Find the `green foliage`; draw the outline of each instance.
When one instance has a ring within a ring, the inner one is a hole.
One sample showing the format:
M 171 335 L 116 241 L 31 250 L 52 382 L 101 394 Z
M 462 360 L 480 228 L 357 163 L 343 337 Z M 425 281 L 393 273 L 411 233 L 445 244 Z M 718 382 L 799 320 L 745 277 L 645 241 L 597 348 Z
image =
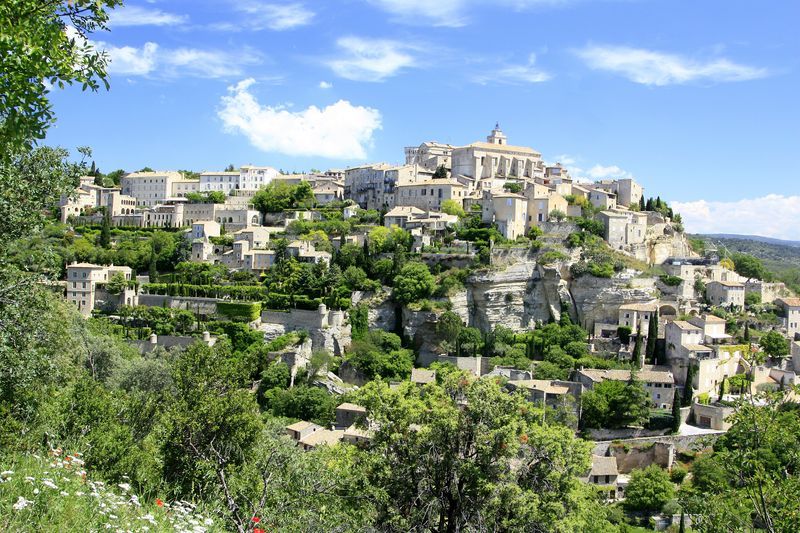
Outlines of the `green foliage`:
M 221 315 L 234 320 L 239 320 L 247 322 L 251 322 L 258 319 L 261 314 L 261 302 L 217 302 L 217 312 Z
M 447 171 L 444 165 L 440 165 L 434 172 L 432 176 L 433 179 L 446 179 L 448 175 Z
M 617 428 L 641 425 L 649 419 L 649 397 L 641 382 L 635 380 L 632 373 L 632 380 L 627 382 L 607 380 L 595 385 L 593 389 L 584 393 L 581 398 L 582 406 L 582 422 L 584 427 L 595 428 Z
M 508 182 L 503 185 L 505 190 L 511 193 L 519 194 L 522 190 L 522 184 L 517 182 Z
M 548 265 L 556 262 L 568 260 L 568 256 L 562 252 L 555 250 L 549 250 L 541 254 L 538 258 L 538 262 L 543 265 Z
M 657 465 L 652 465 L 644 469 L 638 469 L 631 472 L 630 480 L 626 490 L 626 498 L 624 504 L 627 509 L 632 511 L 657 512 L 669 501 L 675 496 L 675 489 L 668 473 Z
M 2 158 L 30 149 L 35 141 L 44 138 L 46 131 L 55 119 L 51 104 L 47 96 L 51 86 L 62 88 L 67 85 L 78 84 L 84 89 L 95 91 L 103 84 L 108 87 L 106 76 L 107 54 L 97 50 L 84 38 L 96 31 L 106 29 L 108 10 L 122 4 L 119 0 L 87 0 L 55 1 L 43 3 L 36 0 L 17 0 L 12 2 L 5 2 L 0 10 L 0 26 L 4 27 L 1 44 L 0 67 L 2 73 L 2 106 L 0 110 L 0 138 L 2 142 Z M 66 32 L 68 25 L 75 32 Z M 0 189 L 5 189 L 5 184 L 0 183 Z
M 575 220 L 576 225 L 583 230 L 598 237 L 603 238 L 605 233 L 605 229 L 603 223 L 597 220 L 583 217 L 577 217 Z
M 368 324 L 369 320 L 368 315 L 369 310 L 367 306 L 363 304 L 360 304 L 350 309 L 349 314 L 349 318 L 351 326 L 351 336 L 354 341 L 362 340 L 366 337 L 368 330 Z
M 683 279 L 677 276 L 666 275 L 662 275 L 660 278 L 661 282 L 670 287 L 676 287 L 680 285 L 683 281 Z
M 629 343 L 632 332 L 632 328 L 629 326 L 619 326 L 617 329 L 617 333 L 621 343 L 625 345 Z
M 775 358 L 784 357 L 789 354 L 789 343 L 787 339 L 777 331 L 769 331 L 762 336 L 759 340 L 759 344 L 767 355 Z
M 288 209 L 297 209 L 310 207 L 313 203 L 314 199 L 313 191 L 310 185 L 307 181 L 302 181 L 296 185 L 290 185 L 282 180 L 276 180 L 271 182 L 257 192 L 254 196 L 252 201 L 255 208 L 263 213 L 272 213 L 281 212 Z
M 226 199 L 225 194 L 221 191 L 210 191 L 205 193 L 191 192 L 186 195 L 187 200 L 191 203 L 218 204 L 224 203 Z
M 331 425 L 334 419 L 335 400 L 324 388 L 303 385 L 285 389 L 273 388 L 265 392 L 263 398 L 264 407 L 271 411 L 274 416 L 278 416 L 301 420 L 311 421 L 325 427 Z
M 409 378 L 414 361 L 414 355 L 412 351 L 401 347 L 400 339 L 397 335 L 381 330 L 371 330 L 363 340 L 355 340 L 351 345 L 344 359 L 369 379 L 383 378 L 393 380 L 401 380 Z
M 458 216 L 460 218 L 467 216 L 461 204 L 453 199 L 448 199 L 441 202 L 441 211 L 447 214 L 452 215 Z
M 546 361 L 542 361 L 535 366 L 533 372 L 533 378 L 543 380 L 566 380 L 569 376 L 570 370 L 562 367 L 552 362 Z
M 393 296 L 395 300 L 402 304 L 408 304 L 428 297 L 432 295 L 436 287 L 436 279 L 430 272 L 427 266 L 423 263 L 414 261 L 410 261 L 404 265 L 394 280 L 394 287 Z
M 575 439 L 570 429 L 556 425 L 540 425 L 541 412 L 518 395 L 507 395 L 494 380 L 472 380 L 457 370 L 445 377 L 442 386 L 431 385 L 421 388 L 406 384 L 392 390 L 385 384 L 372 383 L 358 391 L 357 402 L 367 407 L 378 428 L 373 438 L 372 448 L 376 462 L 369 467 L 369 480 L 380 492 L 377 520 L 385 528 L 392 530 L 421 530 L 460 531 L 480 522 L 489 530 L 601 530 L 608 525 L 602 512 L 590 504 L 581 486 L 574 480 L 589 468 L 589 446 Z M 512 469 L 512 463 L 523 466 Z
M 748 278 L 761 280 L 769 278 L 769 274 L 764 266 L 762 261 L 751 255 L 739 253 L 734 253 L 731 257 L 734 263 L 736 272 L 741 275 Z

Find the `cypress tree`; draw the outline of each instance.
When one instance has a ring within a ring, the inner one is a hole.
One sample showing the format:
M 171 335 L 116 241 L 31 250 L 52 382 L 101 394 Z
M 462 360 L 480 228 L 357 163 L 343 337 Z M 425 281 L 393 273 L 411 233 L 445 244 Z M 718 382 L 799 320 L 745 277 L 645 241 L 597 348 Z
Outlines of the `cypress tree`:
M 672 409 L 673 424 L 672 425 L 672 433 L 678 433 L 680 429 L 681 421 L 681 398 L 676 387 L 674 394 Z
M 685 384 L 683 392 L 682 402 L 683 406 L 689 406 L 692 404 L 693 394 L 693 385 L 692 385 L 696 370 L 694 364 L 690 362 L 687 371 L 687 375 Z
M 685 533 L 686 529 L 685 528 L 685 518 L 683 509 L 682 508 L 681 512 L 679 529 L 679 533 Z
M 655 365 L 656 351 L 656 347 L 658 331 L 658 319 L 659 321 L 658 311 L 656 310 L 651 316 L 649 321 L 648 334 L 645 354 L 648 361 Z
M 643 194 L 639 199 L 639 205 L 640 211 L 645 211 L 645 207 L 646 209 L 645 202 Z
M 724 376 L 721 382 L 720 381 L 719 392 L 719 397 L 720 401 L 722 399 L 724 395 L 726 382 L 726 378 Z
M 653 200 L 652 198 L 648 198 L 646 205 L 646 211 L 653 211 Z
M 749 321 L 746 321 L 745 324 L 744 330 L 743 339 L 747 344 L 748 342 L 749 344 L 750 340 Z
M 99 239 L 99 243 L 101 247 L 105 248 L 109 248 L 111 243 L 110 220 L 110 215 L 107 209 L 104 213 Z
M 633 353 L 632 358 L 636 368 L 642 368 L 642 359 L 641 332 L 639 327 L 637 330 Z

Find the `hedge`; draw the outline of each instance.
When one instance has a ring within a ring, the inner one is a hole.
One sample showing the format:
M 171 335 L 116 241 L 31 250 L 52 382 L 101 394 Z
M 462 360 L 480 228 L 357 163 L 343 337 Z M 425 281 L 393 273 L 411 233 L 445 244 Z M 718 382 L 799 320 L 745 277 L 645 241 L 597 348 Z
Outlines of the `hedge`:
M 222 315 L 235 320 L 242 320 L 247 322 L 251 322 L 259 318 L 261 314 L 261 310 L 262 306 L 260 302 L 219 302 L 217 305 L 217 312 Z

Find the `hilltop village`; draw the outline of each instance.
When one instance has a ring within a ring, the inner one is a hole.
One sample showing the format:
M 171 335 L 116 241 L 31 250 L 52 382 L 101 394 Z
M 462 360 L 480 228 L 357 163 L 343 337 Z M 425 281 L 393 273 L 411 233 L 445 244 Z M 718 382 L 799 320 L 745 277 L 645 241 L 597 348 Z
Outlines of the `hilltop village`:
M 458 370 L 477 380 L 497 380 L 506 394 L 518 393 L 592 444 L 591 461 L 578 475 L 608 502 L 627 501 L 629 483 L 653 469 L 672 473 L 670 488 L 679 487 L 694 456 L 729 429 L 736 403 L 759 392 L 789 389 L 797 383 L 800 366 L 800 300 L 781 283 L 770 282 L 755 258 L 730 256 L 685 235 L 679 213 L 630 177 L 590 182 L 574 179 L 561 164 L 548 165 L 535 149 L 511 144 L 497 125 L 483 141 L 460 146 L 429 142 L 405 149 L 403 165 L 381 163 L 294 175 L 258 165 L 202 172 L 144 170 L 83 176 L 73 194 L 62 197 L 46 237 L 58 244 L 61 282 L 55 285 L 84 317 L 103 324 L 145 357 L 225 342 L 242 354 L 260 350 L 251 389 L 264 411 L 287 418 L 286 434 L 304 451 L 342 442 L 368 448 L 387 422 L 376 415 L 368 393 L 375 380 L 392 389 L 428 388 Z M 687 521 L 674 505 L 629 506 L 661 529 Z M 20 263 L 37 263 L 35 241 L 13 252 Z

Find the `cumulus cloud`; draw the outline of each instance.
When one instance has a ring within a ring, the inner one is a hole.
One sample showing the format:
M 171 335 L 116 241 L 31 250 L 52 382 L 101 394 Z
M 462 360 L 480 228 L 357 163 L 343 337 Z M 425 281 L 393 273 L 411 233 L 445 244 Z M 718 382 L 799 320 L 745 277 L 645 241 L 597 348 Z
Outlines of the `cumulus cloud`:
M 615 179 L 620 179 L 633 178 L 633 175 L 629 172 L 624 170 L 616 165 L 605 166 L 597 164 L 590 168 L 586 173 L 587 177 L 597 180 L 608 179 L 614 178 Z
M 326 81 L 320 81 L 319 84 L 319 88 L 324 89 L 329 89 L 333 87 L 332 83 L 330 83 Z
M 724 58 L 719 58 L 702 61 L 674 54 L 622 46 L 602 45 L 591 45 L 574 52 L 591 68 L 619 74 L 633 82 L 648 85 L 662 86 L 674 84 L 683 84 L 696 81 L 715 82 L 730 82 L 751 80 L 766 77 L 768 73 L 767 69 L 738 64 Z
M 403 69 L 415 66 L 416 59 L 411 52 L 417 49 L 410 44 L 397 41 L 376 39 L 369 39 L 351 36 L 337 39 L 337 46 L 341 52 L 341 56 L 328 61 L 328 66 L 340 77 L 357 81 L 380 82 L 396 74 Z
M 150 25 L 154 26 L 177 25 L 188 22 L 188 16 L 168 13 L 158 9 L 152 9 L 135 5 L 131 6 L 121 7 L 110 12 L 109 17 L 109 25 L 117 27 L 128 26 L 143 26 Z
M 526 63 L 522 65 L 507 65 L 499 69 L 476 76 L 475 81 L 482 84 L 496 83 L 521 84 L 541 83 L 550 80 L 552 77 L 549 73 L 536 67 L 536 55 L 531 53 Z
M 489 2 L 483 0 L 366 0 L 371 4 L 392 15 L 397 21 L 410 24 L 424 24 L 447 27 L 458 27 L 466 25 L 469 21 L 469 15 L 470 8 L 488 4 L 492 7 L 504 7 L 519 11 L 535 7 L 546 6 L 556 6 L 571 3 L 575 0 L 493 0 Z
M 684 202 L 671 201 L 672 210 L 681 214 L 686 230 L 692 233 L 726 233 L 756 235 L 782 239 L 797 240 L 800 223 L 800 196 L 787 196 L 775 194 L 770 194 L 762 197 L 729 201 L 709 201 L 703 200 Z
M 228 89 L 228 95 L 221 97 L 221 105 L 217 113 L 227 133 L 239 133 L 245 135 L 252 145 L 266 152 L 275 152 L 293 156 L 316 156 L 337 159 L 366 159 L 367 148 L 372 145 L 374 132 L 381 128 L 381 116 L 378 110 L 354 105 L 347 101 L 340 100 L 323 108 L 312 106 L 300 111 L 290 111 L 284 106 L 262 105 L 250 91 L 250 87 L 256 82 L 252 79 L 246 79 Z
M 316 14 L 300 3 L 279 4 L 262 2 L 253 0 L 243 1 L 239 0 L 234 5 L 237 10 L 248 15 L 245 25 L 249 28 L 254 30 L 267 29 L 278 31 L 287 30 L 310 24 Z
M 109 73 L 136 76 L 153 76 L 176 77 L 188 76 L 202 78 L 222 78 L 230 76 L 241 76 L 245 66 L 260 63 L 259 55 L 247 50 L 232 52 L 217 50 L 203 50 L 191 48 L 166 49 L 153 42 L 147 42 L 142 47 L 116 46 L 101 42 L 92 43 L 97 49 L 105 51 L 109 57 Z

